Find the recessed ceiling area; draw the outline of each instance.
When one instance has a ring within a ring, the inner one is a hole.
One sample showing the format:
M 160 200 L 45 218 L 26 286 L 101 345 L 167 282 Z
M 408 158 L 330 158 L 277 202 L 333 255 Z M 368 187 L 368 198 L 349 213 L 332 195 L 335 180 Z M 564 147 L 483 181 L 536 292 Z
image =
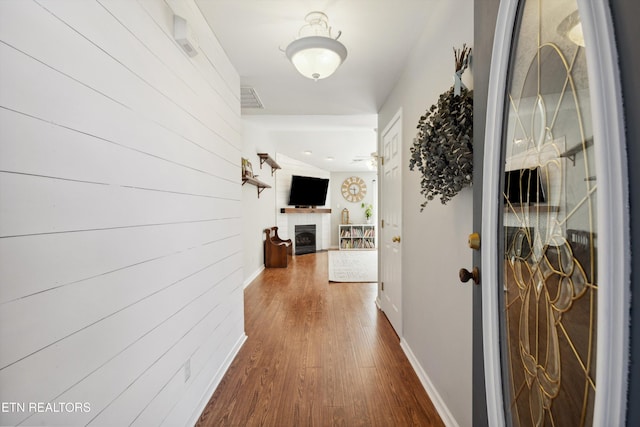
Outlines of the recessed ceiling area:
M 277 152 L 299 161 L 303 162 L 324 170 L 335 172 L 366 171 L 374 170 L 371 154 L 376 151 L 377 133 L 377 114 L 369 115 L 337 116 L 326 115 L 322 116 L 249 116 L 243 117 L 246 123 L 257 126 L 269 133 L 271 143 L 277 147 Z
M 331 171 L 347 171 L 368 170 L 366 161 L 352 161 L 370 155 L 376 148 L 377 113 L 400 77 L 409 55 L 430 17 L 429 11 L 435 3 L 443 0 L 278 0 L 194 0 L 241 77 L 241 86 L 253 89 L 264 108 L 242 108 L 244 120 L 264 116 L 262 123 L 279 134 L 278 151 L 288 156 Z M 313 11 L 321 11 L 327 15 L 333 34 L 341 33 L 340 40 L 348 50 L 347 58 L 334 74 L 325 79 L 315 81 L 300 75 L 286 57 L 284 50 L 290 42 L 295 40 L 307 14 Z M 301 159 L 297 153 L 311 150 L 314 154 Z M 326 157 L 334 157 L 334 162 L 326 161 Z

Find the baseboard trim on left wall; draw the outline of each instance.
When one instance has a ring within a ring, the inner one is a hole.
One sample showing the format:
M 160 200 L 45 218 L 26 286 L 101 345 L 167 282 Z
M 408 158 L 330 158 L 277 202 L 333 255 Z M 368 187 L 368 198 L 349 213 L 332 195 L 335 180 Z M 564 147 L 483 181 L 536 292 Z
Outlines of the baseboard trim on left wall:
M 248 338 L 246 334 L 242 334 L 242 335 L 229 353 L 222 365 L 208 385 L 193 413 L 187 426 L 195 426 L 200 417 L 228 369 L 243 345 Z
M 259 268 L 246 279 L 243 284 L 243 289 L 244 289 L 250 285 L 252 281 L 256 279 L 259 274 L 263 271 L 264 271 L 265 267 L 263 264 L 260 268 Z
M 196 424 L 205 408 L 226 372 L 248 337 L 244 333 L 231 350 L 218 372 L 213 378 L 207 387 L 203 395 L 191 417 L 188 426 L 192 426 Z M 265 268 L 263 264 L 262 266 L 243 282 L 243 289 L 247 287 Z
M 400 344 L 404 352 L 422 384 L 439 414 L 442 420 L 447 427 L 459 427 L 459 425 L 427 374 L 424 370 L 408 344 L 404 338 L 402 338 Z

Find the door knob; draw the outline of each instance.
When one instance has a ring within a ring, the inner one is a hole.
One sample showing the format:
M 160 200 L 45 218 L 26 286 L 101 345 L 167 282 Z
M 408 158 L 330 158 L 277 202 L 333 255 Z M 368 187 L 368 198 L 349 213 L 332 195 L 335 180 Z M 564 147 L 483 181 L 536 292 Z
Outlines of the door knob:
M 395 236 L 392 238 L 392 242 L 395 242 L 400 243 L 401 239 L 401 237 L 399 236 Z
M 460 281 L 464 283 L 468 282 L 472 278 L 475 285 L 476 283 L 476 285 L 480 283 L 480 276 L 478 267 L 474 267 L 471 272 L 464 268 L 460 269 L 459 274 Z

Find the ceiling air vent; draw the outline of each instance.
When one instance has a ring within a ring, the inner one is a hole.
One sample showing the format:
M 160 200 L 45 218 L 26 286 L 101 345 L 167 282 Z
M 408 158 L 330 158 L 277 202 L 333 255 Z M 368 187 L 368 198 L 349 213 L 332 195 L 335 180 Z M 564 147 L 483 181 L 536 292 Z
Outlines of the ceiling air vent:
M 256 92 L 254 88 L 248 87 L 241 87 L 241 107 L 244 108 L 260 109 L 264 109 L 264 107 Z

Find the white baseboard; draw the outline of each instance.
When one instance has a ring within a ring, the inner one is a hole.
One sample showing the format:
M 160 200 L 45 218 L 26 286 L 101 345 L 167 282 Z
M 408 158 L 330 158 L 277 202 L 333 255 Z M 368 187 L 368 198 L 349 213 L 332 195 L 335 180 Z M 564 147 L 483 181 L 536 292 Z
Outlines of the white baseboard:
M 407 342 L 402 338 L 400 343 L 401 347 L 406 355 L 419 378 L 425 390 L 429 396 L 444 423 L 448 427 L 459 427 L 459 425 L 453 416 L 442 398 L 413 353 Z
M 197 422 L 220 382 L 243 345 L 247 339 L 246 334 L 242 334 L 225 359 L 222 365 L 210 382 L 204 392 L 189 421 L 185 426 L 194 426 Z
M 265 268 L 265 266 L 263 264 L 262 266 L 252 273 L 243 283 L 243 289 L 250 285 L 252 281 L 256 279 L 256 278 Z

